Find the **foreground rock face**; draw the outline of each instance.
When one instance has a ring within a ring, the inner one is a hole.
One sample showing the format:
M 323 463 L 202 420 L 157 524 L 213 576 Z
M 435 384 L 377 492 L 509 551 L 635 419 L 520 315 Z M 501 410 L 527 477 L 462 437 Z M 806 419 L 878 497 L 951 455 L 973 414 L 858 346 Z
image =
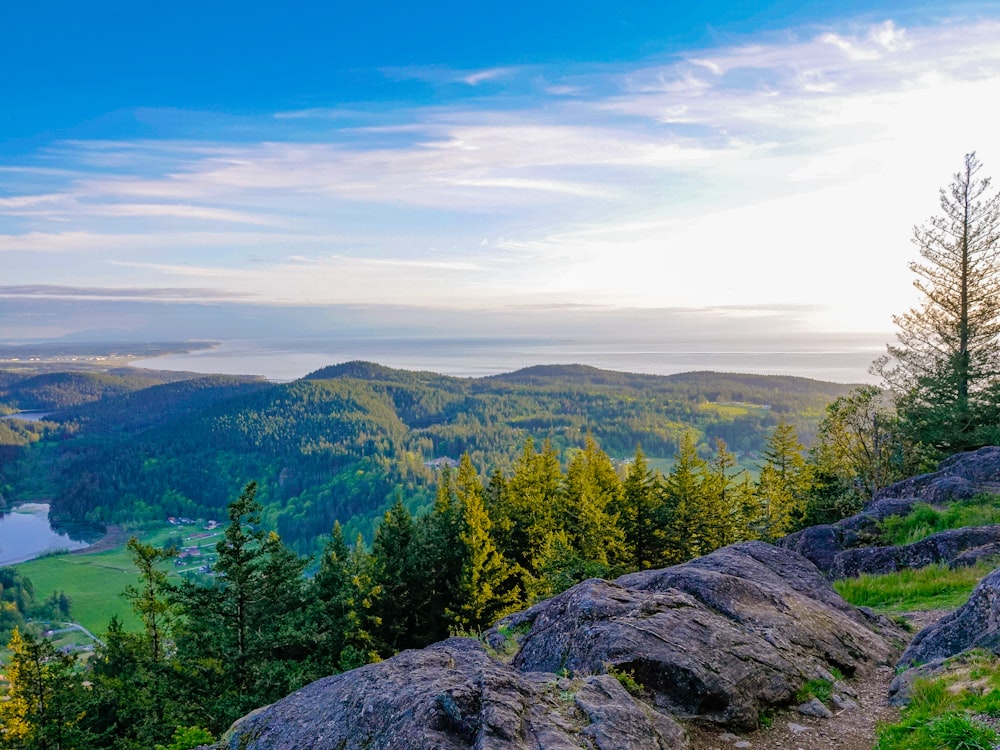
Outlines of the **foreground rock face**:
M 481 643 L 472 639 L 454 638 L 421 650 L 406 651 L 387 661 L 317 681 L 268 708 L 244 718 L 233 729 L 225 747 L 235 750 L 321 750 L 345 748 L 455 750 L 462 748 L 579 750 L 581 746 L 601 749 L 663 750 L 686 747 L 682 729 L 665 714 L 644 710 L 613 677 L 602 675 L 572 681 L 552 674 L 524 674 L 488 656 Z
M 906 548 L 876 547 L 878 523 L 890 516 L 908 514 L 917 503 L 936 504 L 966 499 L 980 492 L 1000 492 L 1000 447 L 990 446 L 979 450 L 951 456 L 940 464 L 938 471 L 907 479 L 882 489 L 876 498 L 859 513 L 834 524 L 816 526 L 788 535 L 777 544 L 800 553 L 833 578 L 854 576 L 863 573 L 883 573 L 940 562 L 959 565 L 972 564 L 975 559 L 993 554 L 1000 539 L 998 532 L 954 533 L 946 532 Z
M 900 631 L 887 620 L 870 617 L 844 603 L 813 564 L 793 552 L 754 541 L 726 548 L 684 565 L 625 576 L 614 582 L 590 580 L 501 622 L 485 635 L 486 646 L 472 639 L 453 639 L 314 683 L 288 697 L 239 721 L 221 747 L 236 750 L 395 748 L 555 749 L 638 750 L 688 747 L 675 716 L 739 728 L 755 727 L 761 710 L 774 705 L 789 705 L 804 682 L 838 668 L 847 675 L 893 662 Z M 631 695 L 614 675 L 632 675 Z

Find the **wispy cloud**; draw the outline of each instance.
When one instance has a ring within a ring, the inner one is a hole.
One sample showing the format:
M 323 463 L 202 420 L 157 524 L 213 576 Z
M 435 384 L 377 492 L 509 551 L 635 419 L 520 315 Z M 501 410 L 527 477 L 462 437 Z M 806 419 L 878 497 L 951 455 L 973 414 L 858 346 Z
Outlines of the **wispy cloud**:
M 80 300 L 87 299 L 116 300 L 177 300 L 181 301 L 204 300 L 245 300 L 247 296 L 220 289 L 198 288 L 132 288 L 92 287 L 49 285 L 14 285 L 0 287 L 0 298 L 31 298 Z
M 382 71 L 389 78 L 421 81 L 457 93 L 443 105 L 313 107 L 274 113 L 266 137 L 219 137 L 64 142 L 0 171 L 0 252 L 8 253 L 8 279 L 37 282 L 29 259 L 40 253 L 74 253 L 91 260 L 96 287 L 107 268 L 136 277 L 214 280 L 238 293 L 264 299 L 421 304 L 444 298 L 450 305 L 568 303 L 581 297 L 609 305 L 751 305 L 763 295 L 792 304 L 840 307 L 842 316 L 881 316 L 880 326 L 909 290 L 905 276 L 890 290 L 885 280 L 908 258 L 907 228 L 934 209 L 935 191 L 967 149 L 1000 160 L 1000 141 L 992 111 L 1000 96 L 1000 21 L 984 18 L 907 27 L 890 20 L 768 35 L 661 59 L 611 65 L 583 64 L 563 70 L 509 67 L 477 69 L 401 68 Z M 824 263 L 822 290 L 803 279 L 789 284 L 787 273 L 810 273 Z M 847 298 L 865 300 L 865 309 L 848 309 Z

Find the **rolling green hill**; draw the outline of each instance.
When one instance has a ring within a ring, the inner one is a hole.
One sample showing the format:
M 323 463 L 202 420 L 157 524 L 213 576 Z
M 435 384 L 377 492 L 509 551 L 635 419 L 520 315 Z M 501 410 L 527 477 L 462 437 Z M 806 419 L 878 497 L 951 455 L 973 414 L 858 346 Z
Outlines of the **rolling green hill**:
M 731 450 L 752 461 L 780 416 L 795 424 L 804 443 L 811 439 L 826 403 L 850 390 L 850 386 L 790 377 L 724 374 L 707 372 L 660 376 L 611 372 L 583 366 L 538 366 L 503 375 L 473 379 L 397 370 L 366 362 L 353 362 L 321 369 L 300 380 L 280 385 L 257 379 L 210 376 L 118 390 L 109 388 L 87 403 L 55 411 L 28 442 L 0 461 L 0 490 L 13 499 L 49 498 L 54 517 L 100 523 L 134 523 L 171 516 L 217 518 L 244 482 L 257 480 L 266 522 L 290 542 L 306 550 L 338 520 L 352 533 L 368 533 L 398 493 L 413 512 L 425 507 L 433 497 L 434 470 L 429 461 L 468 452 L 481 471 L 507 470 L 526 440 L 549 441 L 562 453 L 580 447 L 589 433 L 613 459 L 629 459 L 639 444 L 650 458 L 671 458 L 682 435 L 691 430 L 706 453 L 715 438 L 723 438 Z

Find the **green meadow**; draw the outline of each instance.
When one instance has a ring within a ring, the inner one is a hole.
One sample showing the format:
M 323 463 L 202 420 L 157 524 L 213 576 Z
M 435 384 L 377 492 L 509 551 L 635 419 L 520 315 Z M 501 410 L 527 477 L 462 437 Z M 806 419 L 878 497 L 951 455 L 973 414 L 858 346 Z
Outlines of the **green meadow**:
M 113 616 L 117 616 L 127 629 L 138 629 L 142 625 L 121 594 L 126 585 L 138 585 L 137 571 L 124 544 L 117 548 L 90 554 L 65 554 L 49 556 L 18 564 L 17 568 L 33 582 L 36 600 L 44 600 L 54 592 L 65 592 L 71 601 L 71 618 L 98 636 L 104 631 Z M 144 543 L 162 545 L 171 535 L 183 537 L 185 545 L 214 546 L 219 536 L 191 539 L 194 527 L 165 527 L 133 532 Z M 171 577 L 179 577 L 177 568 L 170 566 Z

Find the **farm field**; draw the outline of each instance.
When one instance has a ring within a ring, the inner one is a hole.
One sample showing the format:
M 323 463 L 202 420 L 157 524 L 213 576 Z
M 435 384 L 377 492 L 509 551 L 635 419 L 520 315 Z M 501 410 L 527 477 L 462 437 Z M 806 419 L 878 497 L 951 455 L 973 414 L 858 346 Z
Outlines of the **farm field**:
M 44 600 L 54 592 L 65 592 L 71 601 L 71 618 L 99 637 L 106 629 L 112 617 L 116 615 L 127 629 L 134 630 L 141 627 L 141 623 L 121 594 L 128 584 L 138 584 L 137 571 L 131 560 L 125 544 L 130 535 L 126 535 L 124 542 L 116 548 L 96 553 L 54 555 L 18 564 L 18 569 L 32 581 L 37 600 Z M 136 532 L 135 536 L 145 543 L 157 545 L 165 544 L 169 538 L 181 537 L 185 548 L 196 546 L 213 548 L 222 531 L 206 532 L 198 526 L 165 526 Z M 170 566 L 170 577 L 177 578 L 182 572 L 198 565 Z

